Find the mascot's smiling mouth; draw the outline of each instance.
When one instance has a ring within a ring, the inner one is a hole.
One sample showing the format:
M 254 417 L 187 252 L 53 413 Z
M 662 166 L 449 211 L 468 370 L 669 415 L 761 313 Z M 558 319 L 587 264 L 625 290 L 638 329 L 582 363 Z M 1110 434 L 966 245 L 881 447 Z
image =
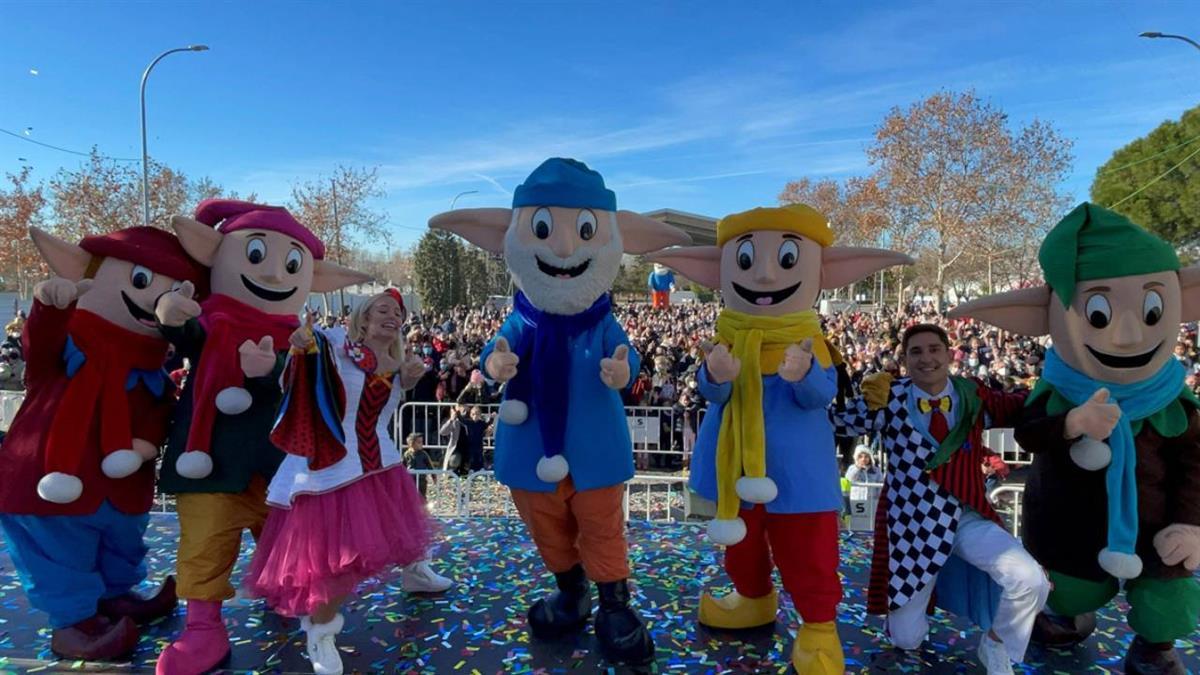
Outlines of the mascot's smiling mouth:
M 1142 354 L 1126 356 L 1113 355 L 1100 352 L 1087 345 L 1087 348 L 1094 358 L 1099 361 L 1102 365 L 1112 368 L 1136 368 L 1141 367 L 1149 363 L 1162 345 L 1161 343 L 1151 350 Z
M 157 326 L 155 315 L 139 306 L 122 290 L 120 294 L 127 310 L 134 319 L 142 324 L 152 328 Z
M 294 287 L 286 291 L 277 291 L 258 285 L 242 274 L 241 279 L 245 287 L 252 293 L 262 299 L 274 302 L 289 299 L 298 289 Z
M 766 306 L 778 304 L 782 302 L 792 295 L 800 286 L 802 282 L 799 282 L 789 287 L 773 291 L 754 291 L 744 287 L 736 283 L 732 283 L 732 287 L 737 294 L 747 301 L 760 306 Z
M 556 267 L 548 264 L 535 255 L 535 260 L 540 271 L 549 276 L 562 279 L 574 278 L 584 273 L 587 269 L 591 261 L 591 258 L 574 267 L 566 268 Z

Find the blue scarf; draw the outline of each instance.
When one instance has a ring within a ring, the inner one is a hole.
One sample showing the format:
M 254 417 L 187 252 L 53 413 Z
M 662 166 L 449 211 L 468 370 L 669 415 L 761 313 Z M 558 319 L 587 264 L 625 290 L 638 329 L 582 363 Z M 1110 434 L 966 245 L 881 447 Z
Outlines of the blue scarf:
M 570 341 L 595 326 L 611 313 L 611 300 L 608 294 L 603 295 L 588 309 L 576 315 L 558 315 L 544 312 L 534 307 L 523 293 L 518 292 L 514 299 L 514 314 L 530 328 L 522 332 L 522 340 L 511 348 L 520 360 L 517 374 L 506 387 L 506 399 L 525 401 L 536 411 L 546 457 L 560 455 L 564 449 L 569 396 L 570 352 Z
M 1112 452 L 1112 460 L 1106 471 L 1106 488 L 1108 499 L 1108 548 L 1116 552 L 1134 554 L 1138 533 L 1136 471 L 1136 450 L 1131 422 L 1147 418 L 1161 410 L 1179 397 L 1184 386 L 1185 369 L 1175 358 L 1170 358 L 1153 377 L 1131 384 L 1116 384 L 1097 381 L 1067 365 L 1051 347 L 1046 356 L 1042 377 L 1074 406 L 1083 405 L 1098 389 L 1105 388 L 1110 392 L 1110 399 L 1119 405 L 1122 414 L 1108 442 Z

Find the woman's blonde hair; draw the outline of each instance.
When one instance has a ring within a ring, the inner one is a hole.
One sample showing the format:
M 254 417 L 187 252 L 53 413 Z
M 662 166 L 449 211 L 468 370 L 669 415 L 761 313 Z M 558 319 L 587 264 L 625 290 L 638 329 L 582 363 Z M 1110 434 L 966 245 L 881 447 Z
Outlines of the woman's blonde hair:
M 348 335 L 351 340 L 357 342 L 363 341 L 366 336 L 366 315 L 371 306 L 383 298 L 396 298 L 393 294 L 386 291 L 372 296 L 355 307 L 350 314 Z M 398 362 L 403 359 L 405 338 L 403 332 L 399 331 L 396 340 L 389 346 L 387 351 L 389 356 Z M 402 315 L 401 324 L 406 323 L 408 316 L 408 311 L 401 302 Z

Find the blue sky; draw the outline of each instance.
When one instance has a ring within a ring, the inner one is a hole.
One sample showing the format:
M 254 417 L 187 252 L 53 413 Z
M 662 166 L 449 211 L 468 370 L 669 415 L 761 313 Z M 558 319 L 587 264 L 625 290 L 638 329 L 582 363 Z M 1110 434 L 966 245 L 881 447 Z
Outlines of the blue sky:
M 863 150 L 884 113 L 941 89 L 973 88 L 1022 123 L 1036 117 L 1049 121 L 1075 142 L 1075 168 L 1064 187 L 1077 199 L 1085 198 L 1095 169 L 1118 147 L 1200 102 L 1200 52 L 1178 41 L 1138 39 L 1141 31 L 1156 30 L 1200 37 L 1200 10 L 1194 2 L 1058 3 L 1027 3 L 581 2 L 290 3 L 10 2 L 0 4 L 0 127 L 57 145 L 123 157 L 139 157 L 138 84 L 144 66 L 161 50 L 194 42 L 209 44 L 211 52 L 171 55 L 155 69 L 148 90 L 151 156 L 271 203 L 287 200 L 291 183 L 327 176 L 337 163 L 378 167 L 388 196 L 377 205 L 388 214 L 398 243 L 406 246 L 459 191 L 479 190 L 459 200 L 459 206 L 506 206 L 511 191 L 542 158 L 558 155 L 581 158 L 605 174 L 623 209 L 648 210 L 666 207 L 716 216 L 773 202 L 787 180 L 803 176 L 839 178 L 868 171 Z M 31 164 L 42 179 L 80 159 L 0 134 L 0 172 Z

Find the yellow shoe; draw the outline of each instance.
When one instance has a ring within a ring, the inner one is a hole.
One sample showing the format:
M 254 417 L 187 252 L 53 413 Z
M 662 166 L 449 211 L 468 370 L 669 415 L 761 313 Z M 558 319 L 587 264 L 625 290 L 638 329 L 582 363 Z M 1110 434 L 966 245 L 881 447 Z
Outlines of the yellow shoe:
M 838 636 L 835 622 L 805 623 L 801 625 L 792 649 L 791 662 L 799 675 L 842 675 L 845 671 L 845 662 L 842 646 Z
M 701 624 L 709 627 L 723 629 L 742 629 L 774 624 L 778 607 L 777 593 L 773 589 L 769 594 L 758 598 L 747 598 L 734 591 L 720 598 L 715 598 L 707 592 L 701 595 L 699 612 L 699 620 Z

